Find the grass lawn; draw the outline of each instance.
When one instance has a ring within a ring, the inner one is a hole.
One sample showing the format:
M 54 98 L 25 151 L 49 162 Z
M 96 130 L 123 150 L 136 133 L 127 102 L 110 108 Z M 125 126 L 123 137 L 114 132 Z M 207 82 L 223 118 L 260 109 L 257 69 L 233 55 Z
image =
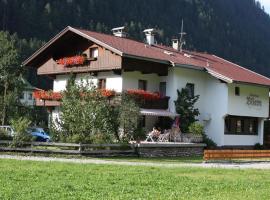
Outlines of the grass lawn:
M 132 166 L 76 164 L 53 162 L 16 161 L 12 160 L 0 159 L 0 199 L 18 199 L 22 200 L 41 199 L 122 199 L 199 199 L 255 199 L 266 200 L 270 199 L 270 195 L 269 191 L 270 185 L 270 171 L 262 170 L 237 170 L 213 169 L 191 168 L 167 168 Z

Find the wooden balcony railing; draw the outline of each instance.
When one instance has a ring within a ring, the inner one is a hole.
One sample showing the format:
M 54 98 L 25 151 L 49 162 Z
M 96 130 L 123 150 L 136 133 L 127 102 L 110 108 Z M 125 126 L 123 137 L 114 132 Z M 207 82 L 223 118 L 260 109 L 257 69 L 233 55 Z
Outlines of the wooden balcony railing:
M 141 108 L 150 109 L 166 109 L 164 110 L 168 109 L 169 105 L 169 101 L 170 97 L 163 97 L 159 99 L 150 100 L 146 100 L 141 103 Z

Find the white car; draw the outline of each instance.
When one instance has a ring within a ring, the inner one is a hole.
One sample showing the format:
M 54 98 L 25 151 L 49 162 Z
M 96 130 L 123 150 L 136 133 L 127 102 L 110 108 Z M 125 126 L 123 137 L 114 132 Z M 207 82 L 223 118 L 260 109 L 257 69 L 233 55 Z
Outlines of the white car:
M 9 136 L 13 137 L 15 135 L 15 131 L 14 130 L 11 126 L 6 125 L 4 126 L 0 126 L 0 129 L 5 131 L 8 135 Z

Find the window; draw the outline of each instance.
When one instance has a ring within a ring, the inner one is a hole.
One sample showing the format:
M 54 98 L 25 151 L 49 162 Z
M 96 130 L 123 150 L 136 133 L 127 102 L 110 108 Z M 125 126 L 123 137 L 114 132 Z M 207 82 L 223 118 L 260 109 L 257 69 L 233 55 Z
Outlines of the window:
M 147 81 L 145 80 L 139 80 L 138 85 L 138 89 L 143 90 L 145 90 L 146 92 L 147 88 Z
M 235 87 L 235 94 L 236 96 L 240 96 L 240 88 L 239 87 Z
M 94 48 L 90 48 L 90 58 L 97 58 L 98 56 L 98 47 L 92 47 Z
M 231 116 L 227 116 L 225 120 L 225 134 L 240 135 L 257 135 L 258 133 L 258 119 L 253 117 L 249 117 Z
M 186 88 L 188 92 L 189 97 L 194 97 L 194 89 L 195 87 L 193 83 L 187 83 L 186 86 Z
M 28 100 L 32 100 L 33 96 L 32 98 L 32 93 L 29 93 L 28 96 Z
M 160 82 L 159 87 L 159 91 L 162 96 L 166 96 L 166 82 Z
M 98 89 L 105 89 L 106 87 L 106 79 L 99 79 L 98 82 Z

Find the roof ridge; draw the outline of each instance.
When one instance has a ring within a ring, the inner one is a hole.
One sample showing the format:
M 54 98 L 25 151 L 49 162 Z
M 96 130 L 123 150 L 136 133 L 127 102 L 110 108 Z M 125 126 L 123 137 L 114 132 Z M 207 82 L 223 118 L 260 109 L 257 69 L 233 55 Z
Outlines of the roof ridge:
M 92 33 L 94 33 L 102 35 L 111 37 L 119 39 L 129 40 L 135 42 L 137 42 L 143 44 L 150 46 L 151 45 L 148 45 L 148 44 L 141 41 L 137 40 L 133 38 L 124 37 L 120 37 L 106 33 L 99 32 L 85 29 L 78 28 L 72 27 L 70 27 L 79 31 L 86 31 Z

